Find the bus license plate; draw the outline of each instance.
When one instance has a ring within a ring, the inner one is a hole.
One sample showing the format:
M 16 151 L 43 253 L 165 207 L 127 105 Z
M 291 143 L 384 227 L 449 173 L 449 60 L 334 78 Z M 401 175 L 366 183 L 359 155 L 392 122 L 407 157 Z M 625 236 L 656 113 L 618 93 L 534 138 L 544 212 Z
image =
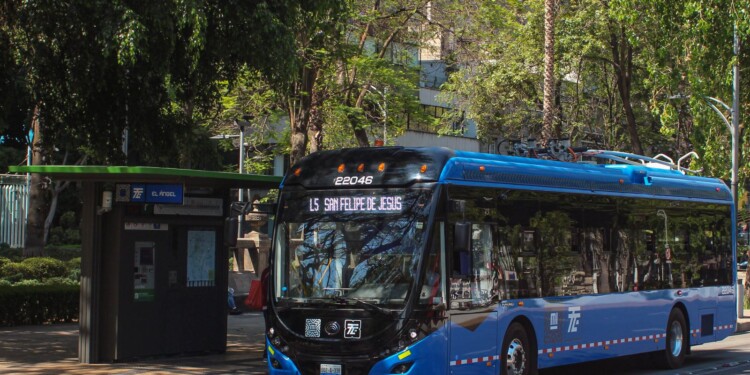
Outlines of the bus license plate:
M 320 375 L 341 375 L 342 373 L 342 366 L 338 364 L 321 364 L 320 367 Z

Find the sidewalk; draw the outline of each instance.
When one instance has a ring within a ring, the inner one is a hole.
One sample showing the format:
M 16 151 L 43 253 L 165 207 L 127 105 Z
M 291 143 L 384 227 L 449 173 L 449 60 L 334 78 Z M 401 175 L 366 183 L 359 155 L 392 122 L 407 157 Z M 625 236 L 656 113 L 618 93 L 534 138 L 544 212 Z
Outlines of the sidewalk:
M 82 364 L 78 362 L 78 334 L 79 327 L 77 323 L 34 326 L 8 327 L 0 327 L 0 374 L 23 374 L 27 375 L 56 374 L 201 374 L 267 374 L 267 364 L 261 359 L 263 348 L 263 315 L 257 311 L 228 317 L 227 349 L 225 353 L 201 356 L 182 357 L 178 356 L 146 360 L 138 362 L 106 364 Z

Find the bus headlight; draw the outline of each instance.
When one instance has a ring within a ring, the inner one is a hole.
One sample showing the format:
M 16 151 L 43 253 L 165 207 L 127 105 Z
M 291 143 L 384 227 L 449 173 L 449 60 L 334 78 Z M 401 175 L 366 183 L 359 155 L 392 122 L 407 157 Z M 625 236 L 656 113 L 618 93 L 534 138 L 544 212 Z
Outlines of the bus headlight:
M 390 372 L 392 374 L 402 374 L 408 372 L 411 368 L 413 364 L 413 362 L 408 362 L 404 363 L 401 363 L 393 367 Z

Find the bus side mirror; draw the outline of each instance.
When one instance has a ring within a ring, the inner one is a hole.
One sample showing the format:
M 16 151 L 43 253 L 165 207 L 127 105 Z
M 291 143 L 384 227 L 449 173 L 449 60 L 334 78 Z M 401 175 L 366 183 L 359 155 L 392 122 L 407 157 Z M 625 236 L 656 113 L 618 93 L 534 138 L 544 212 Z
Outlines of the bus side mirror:
M 238 219 L 236 215 L 232 217 L 227 217 L 224 222 L 224 231 L 223 235 L 224 241 L 224 246 L 229 247 L 236 247 L 237 243 L 238 223 Z
M 468 252 L 470 248 L 471 242 L 471 223 L 467 222 L 457 222 L 454 226 L 454 239 L 453 248 L 454 252 Z

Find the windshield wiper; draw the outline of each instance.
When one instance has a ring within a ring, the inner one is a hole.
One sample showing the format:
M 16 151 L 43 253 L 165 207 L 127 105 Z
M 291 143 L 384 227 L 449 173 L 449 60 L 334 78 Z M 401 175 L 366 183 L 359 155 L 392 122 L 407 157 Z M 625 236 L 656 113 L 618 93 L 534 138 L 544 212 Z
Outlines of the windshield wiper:
M 346 304 L 350 301 L 354 301 L 356 305 L 364 308 L 367 310 L 373 311 L 389 317 L 397 316 L 397 312 L 377 305 L 358 298 L 337 296 L 331 298 L 338 303 L 342 303 Z

